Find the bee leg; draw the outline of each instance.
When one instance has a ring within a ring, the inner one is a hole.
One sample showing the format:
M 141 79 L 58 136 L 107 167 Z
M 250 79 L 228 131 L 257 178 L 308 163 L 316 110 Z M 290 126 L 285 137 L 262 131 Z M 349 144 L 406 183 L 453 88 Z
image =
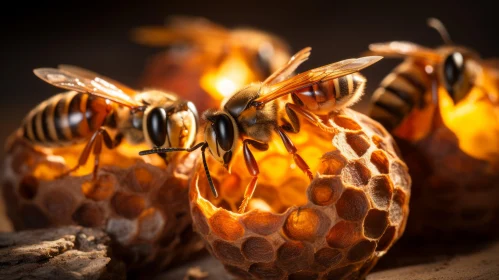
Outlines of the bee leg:
M 290 154 L 293 155 L 293 158 L 296 164 L 302 171 L 306 173 L 310 180 L 313 180 L 313 175 L 308 165 L 303 159 L 297 152 L 297 148 L 294 145 L 289 137 L 286 133 L 283 128 L 279 127 L 274 128 L 281 138 L 285 147 Z
M 290 120 L 291 125 L 287 127 L 283 127 L 286 131 L 296 133 L 300 131 L 300 123 L 297 114 L 302 116 L 313 124 L 318 127 L 322 130 L 329 133 L 335 133 L 337 132 L 335 128 L 330 126 L 325 125 L 319 117 L 315 114 L 295 104 L 291 103 L 287 103 L 285 106 L 286 113 Z
M 268 150 L 268 144 L 259 142 L 251 139 L 245 139 L 243 142 L 243 150 L 244 158 L 247 168 L 249 172 L 253 177 L 249 184 L 247 186 L 245 190 L 243 202 L 239 208 L 239 213 L 244 213 L 250 200 L 252 197 L 257 184 L 258 177 L 259 173 L 259 168 L 257 163 L 249 147 L 250 144 L 257 149 L 261 151 Z

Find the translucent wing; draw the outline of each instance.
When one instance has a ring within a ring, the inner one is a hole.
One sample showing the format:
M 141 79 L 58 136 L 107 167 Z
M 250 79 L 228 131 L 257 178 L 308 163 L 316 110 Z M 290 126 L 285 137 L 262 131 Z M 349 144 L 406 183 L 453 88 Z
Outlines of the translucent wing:
M 290 59 L 287 64 L 283 66 L 268 77 L 263 83 L 263 85 L 269 85 L 277 83 L 289 78 L 292 74 L 298 67 L 300 65 L 308 59 L 311 53 L 311 47 L 306 47 L 298 52 L 292 57 Z
M 443 58 L 436 51 L 431 49 L 414 43 L 401 41 L 392 41 L 394 42 L 381 43 L 377 43 L 369 45 L 369 49 L 372 54 L 385 56 L 390 57 L 410 57 L 425 60 L 440 62 Z
M 263 104 L 285 95 L 313 84 L 337 78 L 357 72 L 373 64 L 383 58 L 380 56 L 368 56 L 360 58 L 349 59 L 334 63 L 310 70 L 299 74 L 281 82 L 268 86 L 263 86 L 260 92 L 260 97 L 254 100 L 256 103 Z
M 78 67 L 76 73 L 75 73 L 67 69 L 43 68 L 38 68 L 33 71 L 36 76 L 50 84 L 60 88 L 86 93 L 94 95 L 111 100 L 112 101 L 127 107 L 135 108 L 143 105 L 136 101 L 121 89 L 112 83 L 105 80 L 98 76 L 93 77 L 95 73 L 79 68 Z M 126 88 L 128 92 L 131 89 Z M 82 74 L 78 72 L 83 71 Z

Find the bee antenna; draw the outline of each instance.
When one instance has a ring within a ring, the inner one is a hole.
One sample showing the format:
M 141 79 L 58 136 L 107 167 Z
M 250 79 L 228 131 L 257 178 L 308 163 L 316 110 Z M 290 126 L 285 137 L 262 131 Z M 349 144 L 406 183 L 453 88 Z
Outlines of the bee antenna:
M 429 18 L 427 21 L 427 25 L 432 28 L 436 30 L 440 35 L 442 39 L 446 45 L 452 45 L 453 43 L 447 30 L 441 21 L 435 18 Z
M 190 148 L 178 148 L 174 147 L 166 148 L 155 148 L 148 150 L 140 151 L 139 154 L 141 156 L 153 154 L 164 153 L 174 152 L 178 152 L 182 151 L 191 152 L 203 147 L 205 145 L 207 145 L 206 142 L 201 142 L 197 144 Z

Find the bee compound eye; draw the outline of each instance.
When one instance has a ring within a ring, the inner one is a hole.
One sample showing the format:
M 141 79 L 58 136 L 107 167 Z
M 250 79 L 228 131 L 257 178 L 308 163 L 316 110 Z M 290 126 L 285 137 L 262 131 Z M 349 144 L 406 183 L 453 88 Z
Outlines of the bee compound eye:
M 165 143 L 167 135 L 167 131 L 166 122 L 167 115 L 166 111 L 162 108 L 154 108 L 148 113 L 146 122 L 147 126 L 147 132 L 152 143 L 154 145 L 157 147 L 161 147 Z
M 443 67 L 443 73 L 445 86 L 448 92 L 452 95 L 454 95 L 456 90 L 463 77 L 464 67 L 464 58 L 462 54 L 458 52 L 453 52 L 445 59 Z
M 233 145 L 234 137 L 234 130 L 232 122 L 230 118 L 226 114 L 222 114 L 217 116 L 213 124 L 213 128 L 217 137 L 217 141 L 221 148 L 225 151 L 229 151 Z

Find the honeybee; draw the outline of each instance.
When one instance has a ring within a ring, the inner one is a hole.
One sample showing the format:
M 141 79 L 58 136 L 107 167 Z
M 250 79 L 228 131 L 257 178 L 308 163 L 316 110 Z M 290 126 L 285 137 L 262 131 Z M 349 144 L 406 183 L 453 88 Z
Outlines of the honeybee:
M 373 93 L 373 101 L 370 116 L 381 123 L 389 130 L 397 129 L 398 136 L 411 140 L 419 139 L 428 133 L 431 125 L 432 114 L 429 109 L 433 105 L 439 105 L 438 87 L 443 87 L 456 106 L 465 99 L 473 87 L 481 87 L 480 77 L 482 61 L 477 53 L 469 48 L 454 45 L 445 27 L 439 20 L 432 18 L 428 20 L 428 25 L 438 31 L 445 44 L 440 47 L 432 49 L 409 42 L 398 41 L 373 44 L 369 45 L 370 53 L 391 57 L 402 57 L 406 60 L 381 82 L 381 86 Z M 401 124 L 412 117 L 414 112 L 418 113 L 417 127 Z
M 147 143 L 152 147 L 182 147 L 186 148 L 191 147 L 195 140 L 198 124 L 198 113 L 193 103 L 178 99 L 176 95 L 155 90 L 139 92 L 101 75 L 75 66 L 62 65 L 57 68 L 39 68 L 34 70 L 35 75 L 50 84 L 71 91 L 58 94 L 46 100 L 30 111 L 24 120 L 21 129 L 21 134 L 24 139 L 35 145 L 50 147 L 68 146 L 87 141 L 85 146 L 80 155 L 77 165 L 60 176 L 67 175 L 85 165 L 91 153 L 95 156 L 93 175 L 95 181 L 99 164 L 99 158 L 103 145 L 110 149 L 115 148 L 125 138 L 131 144 Z M 168 161 L 166 154 L 159 154 L 164 160 Z M 110 130 L 115 136 L 111 138 Z
M 202 97 L 197 94 L 192 79 L 198 79 L 198 85 L 216 101 L 219 101 L 241 87 L 252 82 L 263 80 L 289 60 L 290 56 L 289 48 L 285 42 L 276 36 L 263 31 L 249 28 L 240 28 L 228 29 L 203 18 L 179 16 L 170 18 L 166 26 L 146 26 L 135 29 L 132 34 L 134 40 L 141 44 L 156 47 L 171 47 L 168 51 L 157 56 L 149 65 L 146 70 L 144 85 L 159 88 L 166 88 L 183 93 L 188 99 L 199 101 Z M 190 90 L 184 90 L 187 86 Z
M 292 57 L 287 64 L 276 71 L 262 82 L 250 84 L 237 91 L 226 101 L 221 110 L 209 110 L 204 113 L 204 117 L 207 121 L 204 130 L 204 142 L 199 143 L 190 149 L 182 148 L 164 148 L 141 151 L 140 155 L 155 153 L 165 153 L 177 151 L 190 151 L 201 148 L 204 168 L 212 192 L 217 198 L 217 192 L 210 175 L 205 156 L 207 148 L 212 156 L 230 172 L 231 160 L 242 144 L 243 154 L 247 169 L 253 178 L 244 191 L 244 199 L 238 211 L 243 212 L 252 196 L 256 186 L 259 173 L 259 169 L 250 147 L 263 152 L 269 148 L 268 143 L 274 133 L 278 134 L 289 154 L 293 156 L 294 162 L 312 180 L 313 176 L 308 165 L 298 153 L 297 149 L 286 132 L 296 133 L 300 132 L 300 122 L 298 116 L 305 118 L 313 124 L 325 131 L 334 133 L 334 129 L 322 122 L 319 116 L 324 115 L 352 104 L 360 98 L 365 84 L 365 79 L 356 72 L 379 61 L 382 57 L 374 56 L 345 60 L 314 69 L 292 76 L 297 67 L 309 58 L 311 49 L 308 47 L 301 50 Z M 285 113 L 290 121 L 282 125 L 278 123 L 279 116 L 277 98 L 291 94 L 293 103 L 285 103 Z

